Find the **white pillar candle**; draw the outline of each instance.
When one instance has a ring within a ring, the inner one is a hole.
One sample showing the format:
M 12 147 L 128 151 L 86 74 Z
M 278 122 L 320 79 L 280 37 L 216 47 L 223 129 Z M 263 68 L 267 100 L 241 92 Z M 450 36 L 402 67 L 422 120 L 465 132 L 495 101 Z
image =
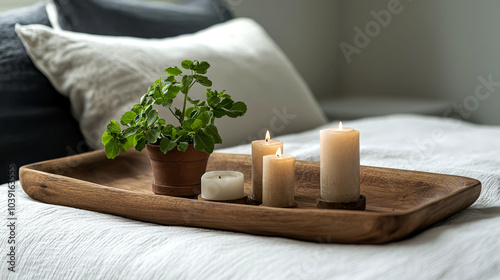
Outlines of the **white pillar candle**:
M 252 141 L 252 199 L 259 201 L 262 201 L 262 184 L 263 156 L 270 155 L 274 155 L 279 147 L 283 151 L 283 142 L 275 140 L 270 140 L 269 130 L 267 131 L 265 140 L 258 140 Z
M 209 200 L 230 200 L 239 199 L 244 197 L 244 176 L 241 172 L 233 171 L 212 171 L 204 173 L 201 179 L 201 198 Z
M 294 156 L 281 154 L 281 150 L 279 147 L 276 154 L 264 156 L 263 159 L 263 196 L 262 205 L 274 207 L 292 207 L 295 203 L 294 195 L 295 193 L 295 189 L 294 185 L 295 181 L 295 160 Z
M 349 128 L 343 128 L 341 121 L 338 128 L 320 130 L 320 195 L 323 200 L 334 202 L 350 202 L 359 200 L 360 196 L 360 167 L 359 144 L 359 131 Z

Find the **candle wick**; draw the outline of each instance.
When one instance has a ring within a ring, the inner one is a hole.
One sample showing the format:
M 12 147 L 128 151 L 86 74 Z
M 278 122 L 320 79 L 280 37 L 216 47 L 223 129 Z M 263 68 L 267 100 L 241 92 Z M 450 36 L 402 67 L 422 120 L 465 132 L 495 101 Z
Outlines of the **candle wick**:
M 267 143 L 269 140 L 269 139 L 265 139 Z
M 221 176 L 219 176 L 219 179 L 221 179 Z

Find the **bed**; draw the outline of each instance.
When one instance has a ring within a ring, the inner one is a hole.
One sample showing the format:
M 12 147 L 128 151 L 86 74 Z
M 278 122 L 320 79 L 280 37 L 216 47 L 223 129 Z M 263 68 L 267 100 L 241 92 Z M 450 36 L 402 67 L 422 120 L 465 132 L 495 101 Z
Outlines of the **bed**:
M 1 272 L 8 279 L 222 279 L 230 278 L 263 279 L 322 279 L 327 278 L 350 279 L 495 279 L 500 273 L 500 257 L 499 253 L 500 217 L 500 127 L 480 126 L 461 121 L 413 115 L 393 115 L 346 122 L 347 126 L 358 128 L 361 133 L 361 164 L 365 165 L 423 171 L 472 177 L 481 181 L 483 190 L 478 200 L 469 208 L 408 239 L 383 245 L 354 245 L 324 244 L 196 228 L 164 226 L 83 210 L 41 203 L 28 197 L 16 182 L 18 223 L 17 234 L 18 274 Z M 310 131 L 278 137 L 285 143 L 286 151 L 301 160 L 319 161 L 319 127 Z M 222 149 L 216 152 L 248 154 L 250 150 L 249 144 Z M 1 186 L 2 195 L 0 202 L 5 206 L 8 183 Z M 4 210 L 1 219 L 6 220 L 7 216 Z M 336 126 L 335 122 L 322 127 Z

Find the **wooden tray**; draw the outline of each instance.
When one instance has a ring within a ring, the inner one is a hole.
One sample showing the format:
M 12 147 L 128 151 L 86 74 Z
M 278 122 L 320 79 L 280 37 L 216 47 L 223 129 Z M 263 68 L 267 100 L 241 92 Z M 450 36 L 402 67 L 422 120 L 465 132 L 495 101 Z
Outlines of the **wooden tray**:
M 145 154 L 134 151 L 122 153 L 115 160 L 108 160 L 102 150 L 28 165 L 20 168 L 20 181 L 25 192 L 33 198 L 47 203 L 67 206 L 112 214 L 138 220 L 167 225 L 186 226 L 225 230 L 268 236 L 277 236 L 317 242 L 340 243 L 385 243 L 405 238 L 471 205 L 480 196 L 481 184 L 478 180 L 463 177 L 365 166 L 361 166 L 361 193 L 367 197 L 367 211 L 331 210 L 316 209 L 315 201 L 319 194 L 319 162 L 296 161 L 296 200 L 299 208 L 281 208 L 200 201 L 193 199 L 154 195 L 151 190 L 152 176 L 149 160 Z M 245 174 L 245 194 L 251 195 L 251 157 L 245 155 L 215 154 L 210 157 L 207 170 L 236 170 Z

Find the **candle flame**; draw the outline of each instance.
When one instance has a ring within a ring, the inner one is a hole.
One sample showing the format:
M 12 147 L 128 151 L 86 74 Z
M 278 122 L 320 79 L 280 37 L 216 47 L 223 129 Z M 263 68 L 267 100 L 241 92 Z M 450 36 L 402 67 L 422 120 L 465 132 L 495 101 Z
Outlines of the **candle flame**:
M 339 124 L 339 130 L 342 130 L 343 128 L 342 121 L 340 121 Z
M 267 130 L 265 138 L 266 141 L 269 141 L 270 139 L 270 135 L 269 130 Z
M 281 148 L 282 147 L 279 147 L 276 152 L 276 156 L 279 157 L 280 157 L 282 153 Z

